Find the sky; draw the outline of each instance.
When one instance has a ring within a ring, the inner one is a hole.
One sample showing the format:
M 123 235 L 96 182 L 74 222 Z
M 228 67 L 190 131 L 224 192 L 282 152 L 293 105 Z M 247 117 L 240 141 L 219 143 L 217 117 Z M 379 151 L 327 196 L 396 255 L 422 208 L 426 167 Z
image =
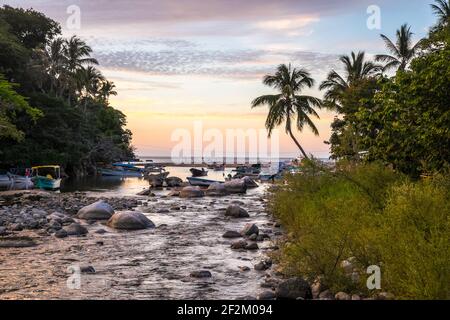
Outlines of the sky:
M 164 156 L 170 154 L 177 142 L 171 139 L 175 129 L 193 130 L 195 121 L 201 121 L 204 129 L 217 129 L 224 133 L 227 129 L 248 129 L 263 130 L 267 108 L 251 109 L 251 101 L 258 96 L 274 92 L 262 84 L 263 75 L 273 73 L 279 63 L 288 63 L 308 70 L 316 81 L 315 87 L 304 93 L 320 97 L 324 94 L 317 87 L 331 69 L 339 70 L 338 56 L 363 49 L 370 56 L 385 52 L 380 32 L 394 38 L 395 30 L 405 23 L 412 25 L 416 40 L 426 35 L 428 29 L 435 21 L 429 6 L 430 0 L 245 0 L 131 0 L 127 1 L 111 0 L 21 0 L 0 1 L 1 4 L 39 10 L 62 24 L 64 36 L 78 35 L 88 42 L 100 64 L 99 68 L 107 78 L 116 84 L 118 95 L 111 98 L 111 104 L 127 115 L 129 128 L 133 133 L 133 143 L 139 156 Z M 295 134 L 307 152 L 319 157 L 329 157 L 329 146 L 324 143 L 330 137 L 330 126 L 335 114 L 320 110 L 320 119 L 315 121 L 321 135 L 316 137 L 307 129 Z M 298 155 L 298 149 L 282 129 L 279 135 L 280 155 L 289 157 Z M 380 10 L 380 29 L 368 28 L 367 21 L 373 12 L 368 13 L 368 7 L 376 5 Z M 80 10 L 79 25 L 73 23 L 74 4 Z

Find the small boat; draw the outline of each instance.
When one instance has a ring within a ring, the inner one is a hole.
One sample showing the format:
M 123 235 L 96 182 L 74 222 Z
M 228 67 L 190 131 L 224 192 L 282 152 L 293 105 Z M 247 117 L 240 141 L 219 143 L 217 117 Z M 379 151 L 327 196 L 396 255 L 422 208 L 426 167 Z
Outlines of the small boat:
M 62 181 L 61 177 L 61 173 L 60 166 L 54 165 L 48 165 L 44 166 L 37 166 L 32 168 L 32 180 L 36 188 L 47 190 L 56 190 L 60 189 L 61 181 Z
M 200 170 L 201 169 L 191 168 L 190 171 L 191 172 L 193 177 L 201 177 L 206 176 L 208 175 L 208 171 L 203 168 Z
M 164 180 L 169 176 L 170 172 L 167 171 L 156 174 L 148 174 L 144 177 L 147 179 L 151 181 L 157 179 L 165 181 Z
M 11 189 L 13 182 L 9 173 L 3 172 L 5 173 L 0 174 L 0 188 L 3 189 Z
M 98 169 L 98 172 L 103 176 L 108 176 L 127 177 L 140 177 L 144 176 L 142 170 L 131 165 L 121 164 L 123 165 L 115 164 L 114 165 L 110 167 L 106 167 Z
M 261 172 L 261 164 L 254 164 L 250 166 L 244 165 L 246 166 L 239 166 L 235 169 L 233 171 L 238 173 L 241 174 L 246 174 L 259 175 Z
M 187 177 L 188 182 L 193 186 L 208 187 L 212 184 L 217 183 L 224 183 L 223 181 L 219 181 L 206 179 L 197 177 Z

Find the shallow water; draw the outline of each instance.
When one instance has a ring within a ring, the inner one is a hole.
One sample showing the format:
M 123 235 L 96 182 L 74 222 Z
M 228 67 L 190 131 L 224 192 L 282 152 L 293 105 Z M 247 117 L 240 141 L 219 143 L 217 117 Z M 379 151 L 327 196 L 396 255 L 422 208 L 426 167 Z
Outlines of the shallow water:
M 260 285 L 267 273 L 254 270 L 253 265 L 265 257 L 266 250 L 273 245 L 271 241 L 259 242 L 260 251 L 231 251 L 230 245 L 233 241 L 221 237 L 226 230 L 240 230 L 247 223 L 256 223 L 263 232 L 273 236 L 271 217 L 265 211 L 263 197 L 264 186 L 244 194 L 218 198 L 206 198 L 191 200 L 159 197 L 153 198 L 143 198 L 143 205 L 136 209 L 144 212 L 156 225 L 155 229 L 132 232 L 118 232 L 98 223 L 87 226 L 89 233 L 86 237 L 59 239 L 45 236 L 39 239 L 40 244 L 33 248 L 22 248 L 0 249 L 0 299 L 233 299 L 256 295 L 263 290 Z M 129 195 L 141 190 L 147 181 L 136 179 L 125 179 L 122 183 L 109 186 L 108 182 L 100 181 L 97 188 L 84 187 L 93 194 Z M 223 209 L 234 201 L 240 201 L 243 208 L 247 209 L 251 217 L 244 219 L 232 219 L 225 217 Z M 71 277 L 67 268 L 91 265 L 96 269 L 96 274 L 81 274 L 81 278 Z M 205 279 L 190 278 L 190 272 L 199 270 L 210 270 L 213 278 Z M 173 206 L 186 206 L 186 210 L 170 210 Z M 107 229 L 107 234 L 95 234 L 96 229 Z M 240 271 L 239 266 L 247 266 L 252 269 L 246 272 Z M 80 279 L 80 288 L 73 288 L 74 280 Z M 170 209 L 169 213 L 155 213 L 162 209 Z M 159 191 L 160 195 L 168 191 Z

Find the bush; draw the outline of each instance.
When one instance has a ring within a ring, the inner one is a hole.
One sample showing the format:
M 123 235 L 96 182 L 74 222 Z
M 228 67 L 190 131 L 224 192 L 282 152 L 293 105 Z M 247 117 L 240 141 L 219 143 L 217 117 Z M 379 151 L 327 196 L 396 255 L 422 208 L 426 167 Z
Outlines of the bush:
M 287 230 L 288 237 L 281 250 L 279 261 L 283 271 L 289 275 L 301 275 L 311 281 L 320 276 L 323 285 L 335 292 L 341 291 L 370 295 L 366 286 L 366 268 L 371 265 L 380 265 L 382 273 L 382 290 L 394 293 L 399 298 L 439 298 L 446 297 L 445 288 L 450 282 L 445 268 L 448 263 L 448 195 L 444 186 L 448 179 L 436 178 L 426 182 L 411 182 L 404 176 L 379 164 L 362 165 L 355 167 L 348 165 L 341 165 L 333 172 L 320 167 L 316 164 L 305 165 L 303 174 L 287 177 L 287 184 L 278 187 L 273 194 L 271 209 Z M 345 270 L 340 264 L 351 258 L 353 270 Z M 413 273 L 421 271 L 419 276 Z

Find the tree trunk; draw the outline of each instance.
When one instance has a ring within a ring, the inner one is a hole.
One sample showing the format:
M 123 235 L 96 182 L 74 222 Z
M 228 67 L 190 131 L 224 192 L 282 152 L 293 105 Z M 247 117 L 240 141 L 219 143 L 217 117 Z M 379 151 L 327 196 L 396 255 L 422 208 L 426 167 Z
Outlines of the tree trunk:
M 309 158 L 304 150 L 293 134 L 291 129 L 289 127 L 288 132 L 290 136 L 293 140 L 297 146 L 300 150 L 304 157 L 304 158 L 309 159 Z

